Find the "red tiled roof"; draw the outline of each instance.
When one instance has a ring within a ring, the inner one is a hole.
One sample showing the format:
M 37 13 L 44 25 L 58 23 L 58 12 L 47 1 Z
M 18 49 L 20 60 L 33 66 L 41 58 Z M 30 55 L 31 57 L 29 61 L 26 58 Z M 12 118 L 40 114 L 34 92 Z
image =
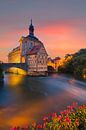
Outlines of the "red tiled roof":
M 40 45 L 36 45 L 36 47 L 35 45 L 29 53 L 29 55 L 37 54 L 39 51 L 41 47 Z

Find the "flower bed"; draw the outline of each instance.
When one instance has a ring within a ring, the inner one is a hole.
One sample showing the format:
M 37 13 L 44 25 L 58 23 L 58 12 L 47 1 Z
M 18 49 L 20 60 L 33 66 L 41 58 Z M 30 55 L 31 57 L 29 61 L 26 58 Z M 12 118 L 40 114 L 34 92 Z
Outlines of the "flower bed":
M 84 105 L 78 106 L 77 103 L 73 103 L 71 106 L 67 106 L 67 109 L 63 111 L 62 110 L 58 116 L 57 113 L 53 113 L 49 115 L 43 117 L 42 121 L 40 122 L 42 123 L 36 123 L 34 122 L 29 126 L 23 128 L 17 127 L 12 128 L 11 130 L 86 130 L 86 105 Z

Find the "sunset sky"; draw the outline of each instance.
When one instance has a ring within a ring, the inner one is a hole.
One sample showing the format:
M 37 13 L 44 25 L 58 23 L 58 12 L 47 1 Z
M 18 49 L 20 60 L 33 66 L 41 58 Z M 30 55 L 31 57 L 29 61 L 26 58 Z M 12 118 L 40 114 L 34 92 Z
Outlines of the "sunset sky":
M 81 48 L 86 48 L 86 0 L 0 0 L 0 60 L 7 61 L 7 56 L 9 51 L 13 48 L 19 45 L 19 40 L 21 36 L 25 36 L 28 35 L 28 29 L 30 22 L 31 17 L 33 20 L 33 24 L 35 28 L 35 34 L 44 44 L 46 48 L 49 55 L 53 58 L 56 56 L 61 56 L 62 58 L 65 54 L 70 53 L 72 53 L 79 50 Z

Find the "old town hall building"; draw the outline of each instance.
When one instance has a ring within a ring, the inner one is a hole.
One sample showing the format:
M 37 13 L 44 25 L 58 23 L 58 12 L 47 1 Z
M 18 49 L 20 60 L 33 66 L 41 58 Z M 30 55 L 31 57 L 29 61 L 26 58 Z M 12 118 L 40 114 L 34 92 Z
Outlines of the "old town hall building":
M 27 69 L 29 74 L 40 73 L 46 72 L 47 70 L 47 58 L 48 56 L 45 48 L 42 42 L 35 36 L 34 35 L 34 27 L 32 23 L 32 21 L 31 19 L 31 23 L 29 27 L 29 35 L 25 36 L 27 37 L 22 36 L 19 41 L 20 42 L 19 46 L 13 49 L 8 55 L 8 62 L 11 63 L 26 63 L 28 65 L 28 69 Z

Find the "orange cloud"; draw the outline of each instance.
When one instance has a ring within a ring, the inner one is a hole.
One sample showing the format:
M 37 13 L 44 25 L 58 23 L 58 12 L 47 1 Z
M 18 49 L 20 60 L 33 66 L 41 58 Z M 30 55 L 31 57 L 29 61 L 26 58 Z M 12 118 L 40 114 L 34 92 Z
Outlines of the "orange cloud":
M 66 54 L 67 53 L 73 53 L 81 48 L 86 48 L 86 27 L 85 29 L 86 22 L 85 24 L 86 19 L 74 19 L 70 20 L 61 20 L 54 23 L 48 23 L 42 26 L 36 27 L 35 28 L 35 33 L 38 38 L 43 42 L 47 50 L 48 54 L 52 57 L 57 56 L 57 55 L 62 56 Z M 6 60 L 7 55 L 9 51 L 10 50 L 14 47 L 16 47 L 19 43 L 18 44 L 19 39 L 22 35 L 24 36 L 28 35 L 28 28 L 26 28 L 22 27 L 17 29 L 15 28 L 11 30 L 6 30 L 8 31 L 4 33 L 3 32 L 1 37 L 0 35 L 0 59 L 5 60 Z M 2 57 L 2 52 L 4 53 Z
M 37 29 L 39 37 L 41 37 L 41 39 L 44 39 L 44 42 L 47 49 L 49 53 L 52 57 L 59 55 L 62 56 L 66 54 L 67 53 L 74 53 L 74 52 L 79 50 L 81 48 L 86 48 L 86 30 L 85 25 L 86 25 L 85 21 L 86 19 L 82 20 L 84 19 L 80 20 L 76 19 L 77 20 L 71 20 L 63 22 L 63 20 L 61 23 L 61 21 L 54 24 L 53 23 L 51 24 L 47 24 L 46 26 L 42 27 L 38 30 Z

